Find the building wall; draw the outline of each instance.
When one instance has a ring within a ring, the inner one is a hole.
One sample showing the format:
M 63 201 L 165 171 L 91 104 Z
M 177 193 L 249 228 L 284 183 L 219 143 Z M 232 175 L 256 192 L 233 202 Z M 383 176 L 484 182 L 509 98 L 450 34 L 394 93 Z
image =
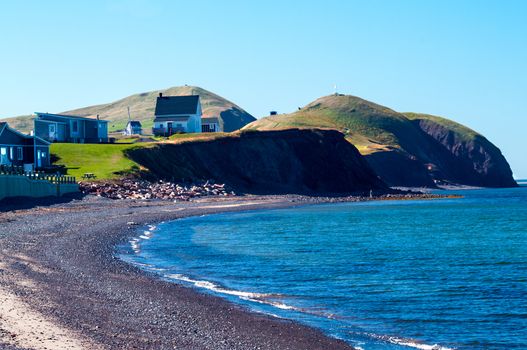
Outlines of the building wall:
M 35 150 L 40 150 L 41 158 L 41 166 L 45 167 L 50 165 L 49 144 L 35 137 L 25 136 L 6 128 L 0 136 L 0 164 L 7 165 L 14 165 L 21 166 L 25 164 L 33 164 L 35 160 Z M 19 149 L 21 149 L 21 154 L 19 153 Z
M 34 152 L 36 152 L 35 163 L 36 168 L 42 167 L 46 167 L 50 166 L 50 159 L 49 146 L 40 145 L 36 145 L 33 151 Z
M 171 117 L 165 117 L 164 115 L 165 120 L 161 121 L 154 121 L 154 129 L 160 129 L 164 128 L 167 129 L 168 122 L 172 122 L 174 133 L 178 128 L 179 125 L 182 129 L 183 127 L 184 132 L 191 133 L 197 133 L 201 132 L 201 117 L 197 115 L 191 115 L 185 120 L 177 120 L 182 117 L 174 116 L 172 120 Z
M 107 142 L 108 136 L 108 123 L 106 122 L 100 122 L 99 120 L 98 125 L 98 136 L 101 140 L 102 138 L 104 142 Z
M 66 124 L 60 122 L 50 121 L 43 121 L 36 119 L 34 123 L 34 135 L 51 142 L 56 142 L 54 141 L 62 142 L 66 141 L 67 130 L 68 128 Z M 50 135 L 50 125 L 54 125 L 55 131 L 54 135 Z
M 189 126 L 189 131 L 187 132 L 194 133 L 201 133 L 201 115 L 194 115 L 190 117 L 189 124 L 191 124 L 191 126 Z
M 32 163 L 31 151 L 31 147 L 26 145 L 10 145 L 0 144 L 0 165 L 14 165 L 21 166 L 27 163 Z
M 154 129 L 160 129 L 158 130 L 164 129 L 165 131 L 163 132 L 168 133 L 168 123 L 172 123 L 172 131 L 173 133 L 178 132 L 180 128 L 185 132 L 189 132 L 189 124 L 187 120 L 181 121 L 183 120 L 172 120 L 168 119 L 166 120 L 154 122 Z
M 35 135 L 51 142 L 57 141 L 60 142 L 84 142 L 89 143 L 108 142 L 108 129 L 107 122 L 94 119 L 83 119 L 77 118 L 59 117 L 51 115 L 40 115 L 35 120 L 34 127 Z M 50 137 L 49 125 L 49 124 L 56 123 L 56 128 L 55 137 Z
M 25 137 L 11 130 L 6 127 L 0 136 L 0 164 L 5 165 L 22 165 L 26 163 L 32 163 L 31 150 L 33 146 L 33 138 L 29 137 Z M 21 149 L 22 159 L 19 159 L 19 149 Z
M 202 132 L 218 132 L 220 131 L 219 124 L 217 123 L 203 123 L 202 121 Z

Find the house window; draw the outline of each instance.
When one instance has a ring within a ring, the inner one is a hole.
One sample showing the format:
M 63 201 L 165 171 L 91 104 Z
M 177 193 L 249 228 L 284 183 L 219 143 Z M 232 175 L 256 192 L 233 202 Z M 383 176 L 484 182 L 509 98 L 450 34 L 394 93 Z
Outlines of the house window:
M 23 148 L 21 147 L 17 147 L 17 156 L 18 160 L 23 160 Z
M 7 147 L 0 147 L 0 165 L 9 165 L 11 164 L 8 158 L 8 151 Z
M 9 149 L 10 153 L 9 157 L 11 160 L 15 160 L 14 153 L 14 147 L 10 147 Z
M 50 124 L 49 127 L 49 132 L 50 134 L 54 134 L 55 132 L 55 126 L 54 124 Z
M 75 133 L 79 132 L 78 131 L 78 123 L 77 121 L 73 121 L 72 126 L 72 131 Z

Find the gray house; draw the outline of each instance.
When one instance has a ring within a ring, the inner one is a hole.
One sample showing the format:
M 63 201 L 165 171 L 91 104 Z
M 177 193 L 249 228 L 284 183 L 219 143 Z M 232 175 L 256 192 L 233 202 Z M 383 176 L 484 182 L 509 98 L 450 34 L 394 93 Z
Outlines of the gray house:
M 91 118 L 69 115 L 42 113 L 37 113 L 34 122 L 34 135 L 50 142 L 85 143 L 108 143 L 108 122 L 98 118 Z
M 37 168 L 48 167 L 50 164 L 50 158 L 49 147 L 50 143 L 38 137 L 23 134 L 16 130 L 11 128 L 6 122 L 0 122 L 0 165 L 9 166 L 23 166 L 28 170 Z

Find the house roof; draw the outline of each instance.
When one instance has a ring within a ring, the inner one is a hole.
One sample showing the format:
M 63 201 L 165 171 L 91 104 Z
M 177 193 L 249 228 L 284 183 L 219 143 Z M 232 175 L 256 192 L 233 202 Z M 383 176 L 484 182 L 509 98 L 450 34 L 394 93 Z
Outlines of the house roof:
M 155 113 L 156 116 L 171 115 L 196 114 L 197 112 L 199 101 L 199 95 L 190 95 L 186 96 L 161 96 L 157 98 Z
M 10 127 L 7 122 L 0 122 L 0 136 L 3 132 L 3 131 L 7 129 L 24 138 L 29 139 L 37 139 L 49 145 L 51 143 L 37 136 L 32 136 L 22 133 L 19 131 L 15 129 Z
M 142 125 L 139 121 L 129 121 L 128 124 L 132 126 L 130 127 L 140 127 L 138 128 L 142 127 Z
M 103 122 L 107 123 L 109 121 L 105 120 L 87 117 L 78 116 L 61 114 L 46 113 L 36 112 L 34 113 L 38 116 L 36 117 L 49 116 L 61 118 L 70 119 L 78 119 L 83 120 L 96 121 Z

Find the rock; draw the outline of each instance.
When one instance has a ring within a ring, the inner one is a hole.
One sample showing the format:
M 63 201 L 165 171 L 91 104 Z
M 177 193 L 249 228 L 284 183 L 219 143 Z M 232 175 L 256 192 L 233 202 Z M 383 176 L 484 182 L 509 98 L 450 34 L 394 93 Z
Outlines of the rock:
M 83 182 L 79 183 L 80 188 L 83 193 L 96 195 L 112 199 L 152 199 L 177 201 L 178 200 L 187 201 L 193 198 L 212 195 L 217 196 L 232 196 L 236 195 L 234 191 L 230 190 L 226 190 L 224 184 L 214 184 L 211 180 L 201 183 L 195 183 L 188 185 L 177 184 L 165 181 L 154 182 L 126 179 L 116 183 L 101 182 L 89 183 Z

